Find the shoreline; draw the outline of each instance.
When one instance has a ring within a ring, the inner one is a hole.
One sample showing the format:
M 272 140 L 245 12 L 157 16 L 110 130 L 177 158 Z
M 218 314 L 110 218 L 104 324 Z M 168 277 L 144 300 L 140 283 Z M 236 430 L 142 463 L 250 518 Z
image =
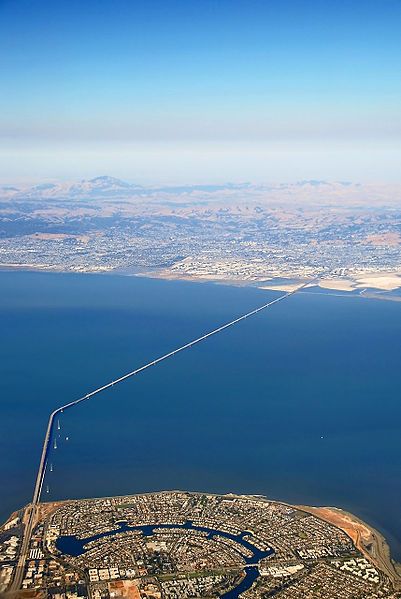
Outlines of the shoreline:
M 44 265 L 8 265 L 0 264 L 0 272 L 20 272 L 79 275 L 94 275 L 132 277 L 170 281 L 180 281 L 190 283 L 209 283 L 234 287 L 246 287 L 269 291 L 279 291 L 286 292 L 294 290 L 298 286 L 315 277 L 311 276 L 296 276 L 283 274 L 271 277 L 267 275 L 265 279 L 234 279 L 227 277 L 197 276 L 171 273 L 158 270 L 151 271 L 147 270 L 139 271 L 123 269 L 119 270 L 115 269 L 105 270 L 100 269 L 92 270 L 70 270 Z M 389 295 L 393 292 L 401 291 L 401 270 L 397 272 L 362 273 L 351 277 L 340 277 L 331 279 L 323 278 L 316 284 L 307 285 L 305 289 L 320 288 L 322 295 L 336 292 L 337 297 L 363 297 L 367 299 L 377 299 L 393 301 L 401 301 L 401 297 L 397 295 Z
M 401 564 L 392 559 L 390 547 L 382 533 L 352 513 L 337 507 L 329 506 L 313 506 L 294 504 L 270 498 L 264 495 L 231 493 L 222 494 L 210 492 L 192 491 L 184 491 L 176 489 L 138 493 L 74 499 L 63 499 L 49 502 L 43 501 L 38 504 L 38 513 L 35 519 L 36 523 L 52 514 L 57 509 L 69 503 L 84 501 L 96 501 L 100 499 L 110 499 L 122 497 L 131 497 L 151 495 L 156 494 L 186 493 L 190 495 L 208 495 L 216 497 L 230 497 L 248 500 L 257 500 L 287 506 L 314 516 L 332 525 L 341 530 L 350 537 L 355 547 L 371 562 L 390 579 L 396 591 L 401 590 Z M 0 524 L 0 530 L 19 513 L 23 513 L 22 520 L 23 522 L 32 503 L 29 503 L 22 508 L 15 510 L 4 523 Z
M 397 590 L 401 589 L 401 564 L 392 559 L 390 547 L 384 535 L 375 528 L 354 514 L 341 508 L 330 506 L 311 506 L 300 505 L 294 506 L 323 520 L 334 525 L 342 530 L 350 537 L 357 548 L 367 559 L 371 561 L 391 579 Z

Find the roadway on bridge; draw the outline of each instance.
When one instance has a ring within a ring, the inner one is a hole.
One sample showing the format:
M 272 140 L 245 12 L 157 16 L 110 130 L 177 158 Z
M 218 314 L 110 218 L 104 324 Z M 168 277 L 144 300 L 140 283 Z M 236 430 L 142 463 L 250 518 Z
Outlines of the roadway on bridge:
M 111 387 L 120 383 L 136 375 L 185 350 L 190 348 L 256 314 L 286 299 L 310 285 L 313 285 L 321 275 L 320 276 L 306 282 L 298 287 L 227 323 L 152 361 L 104 385 L 71 402 L 57 408 L 50 414 L 45 436 L 31 504 L 29 508 L 28 522 L 26 524 L 20 553 L 13 581 L 10 590 L 17 590 L 21 587 L 22 579 L 28 554 L 31 536 L 36 516 L 37 506 L 40 500 L 41 493 L 47 466 L 47 460 L 49 452 L 54 422 L 57 415 L 83 402 L 88 400 Z

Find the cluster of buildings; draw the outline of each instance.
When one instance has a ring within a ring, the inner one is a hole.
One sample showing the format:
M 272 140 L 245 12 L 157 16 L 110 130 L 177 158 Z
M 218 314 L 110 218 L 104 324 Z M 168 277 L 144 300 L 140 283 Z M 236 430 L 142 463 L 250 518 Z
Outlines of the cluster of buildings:
M 20 516 L 15 516 L 10 518 L 6 524 L 0 529 L 0 593 L 4 592 L 8 587 L 12 579 L 16 562 L 18 555 L 21 542 L 21 537 Z
M 321 599 L 396 599 L 390 580 L 356 549 L 350 538 L 340 529 L 314 515 L 289 505 L 256 497 L 227 495 L 223 496 L 178 492 L 162 492 L 139 495 L 63 502 L 49 505 L 32 535 L 21 588 L 44 592 L 50 599 L 110 599 L 121 597 L 132 599 L 177 599 L 225 597 L 244 599 L 288 598 L 311 597 Z M 12 565 L 12 561 L 4 562 L 8 547 L 14 543 L 14 529 L 2 532 L 0 548 L 1 566 Z
M 217 204 L 212 200 L 188 201 L 182 204 L 168 200 L 152 203 L 117 201 L 105 206 L 104 199 L 87 201 L 64 200 L 62 211 L 58 199 L 16 203 L 7 209 L 0 209 L 0 266 L 19 267 L 78 272 L 95 272 L 152 273 L 156 275 L 251 282 L 280 277 L 298 278 L 314 276 L 324 267 L 331 269 L 342 266 L 353 267 L 358 272 L 395 272 L 400 269 L 401 213 L 398 209 L 378 208 L 374 210 L 357 206 L 346 210 L 337 206 L 323 211 L 307 205 L 270 206 L 264 199 L 259 206 L 244 198 L 233 203 Z
M 379 583 L 380 577 L 379 573 L 375 567 L 371 564 L 364 558 L 358 557 L 360 558 L 352 558 L 348 560 L 333 562 L 334 565 L 344 572 L 348 572 L 361 578 L 366 581 L 375 583 Z
M 248 591 L 241 595 L 241 599 L 260 599 L 276 596 L 280 599 L 358 599 L 396 599 L 400 596 L 392 590 L 389 585 L 373 585 L 354 576 L 344 575 L 332 567 L 332 563 L 322 561 L 309 568 L 307 573 L 301 573 L 297 576 L 283 578 L 279 581 L 265 577 L 261 577 L 258 584 Z

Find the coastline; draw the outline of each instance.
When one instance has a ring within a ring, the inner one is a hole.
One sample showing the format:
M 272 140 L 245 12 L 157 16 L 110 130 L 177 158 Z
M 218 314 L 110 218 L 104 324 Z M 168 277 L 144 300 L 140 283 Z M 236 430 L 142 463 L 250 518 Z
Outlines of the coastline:
M 73 270 L 74 269 L 65 269 L 49 265 L 15 264 L 0 264 L 0 272 L 36 272 L 41 273 L 99 275 L 134 277 L 172 281 L 180 281 L 192 283 L 210 283 L 235 287 L 251 287 L 263 290 L 288 292 L 293 291 L 296 287 L 315 277 L 312 275 L 296 276 L 284 273 L 279 275 L 267 276 L 263 279 L 257 278 L 238 279 L 222 276 L 193 275 L 156 269 L 152 270 L 124 269 L 106 269 L 102 268 Z M 306 286 L 305 289 L 320 288 L 324 292 L 338 292 L 338 296 L 347 297 L 363 297 L 369 299 L 377 299 L 395 301 L 401 301 L 400 297 L 389 294 L 401 290 L 401 269 L 395 272 L 358 273 L 352 276 L 329 278 L 322 278 L 316 283 Z
M 397 591 L 401 588 L 401 563 L 395 562 L 392 558 L 389 544 L 383 534 L 372 526 L 359 518 L 354 514 L 340 508 L 331 506 L 311 506 L 300 505 L 294 506 L 319 518 L 343 530 L 352 540 L 355 545 L 368 560 L 371 561 L 391 579 Z
M 181 493 L 187 493 L 191 495 L 201 495 L 206 494 L 211 496 L 239 498 L 247 500 L 260 500 L 275 504 L 281 504 L 312 515 L 332 525 L 346 533 L 351 539 L 356 548 L 371 562 L 390 579 L 396 591 L 401 590 L 401 564 L 392 560 L 389 546 L 384 536 L 373 527 L 353 514 L 340 508 L 330 506 L 312 506 L 293 504 L 275 499 L 271 499 L 264 495 L 255 495 L 232 493 L 221 494 L 210 492 L 176 490 L 160 490 L 160 494 Z M 123 497 L 127 495 L 107 496 L 76 499 L 69 499 L 47 502 L 40 502 L 35 520 L 36 524 L 53 513 L 57 509 L 71 502 L 88 501 L 95 501 L 101 499 L 110 499 L 118 497 Z M 20 509 L 14 511 L 4 523 L 0 525 L 0 530 L 19 513 L 23 513 L 22 519 L 24 523 L 31 504 L 30 503 Z M 156 492 L 150 492 L 136 493 L 131 496 L 151 495 Z

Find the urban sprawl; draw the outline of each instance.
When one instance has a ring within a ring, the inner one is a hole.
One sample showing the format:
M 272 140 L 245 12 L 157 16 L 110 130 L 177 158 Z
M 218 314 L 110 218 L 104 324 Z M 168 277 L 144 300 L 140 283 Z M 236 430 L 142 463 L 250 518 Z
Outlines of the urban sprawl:
M 301 509 L 262 498 L 229 495 L 225 496 L 179 492 L 161 492 L 141 495 L 42 504 L 39 518 L 33 531 L 22 581 L 22 589 L 39 592 L 50 599 L 110 599 L 114 597 L 168 599 L 225 597 L 247 599 L 274 597 L 285 599 L 311 596 L 323 599 L 396 599 L 390 578 L 367 555 L 360 552 L 347 534 L 335 526 Z M 6 590 L 12 581 L 19 551 L 24 519 L 24 510 L 13 515 L 0 532 L 0 592 Z

